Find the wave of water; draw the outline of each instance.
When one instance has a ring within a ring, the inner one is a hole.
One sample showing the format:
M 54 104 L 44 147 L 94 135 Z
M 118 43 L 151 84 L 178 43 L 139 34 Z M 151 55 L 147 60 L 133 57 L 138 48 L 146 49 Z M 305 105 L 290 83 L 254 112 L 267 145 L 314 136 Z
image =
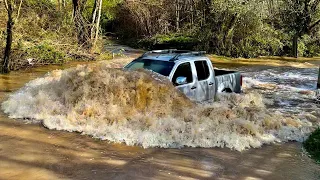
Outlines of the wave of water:
M 313 129 L 313 123 L 306 117 L 288 116 L 279 111 L 271 111 L 267 109 L 265 104 L 272 104 L 272 101 L 266 101 L 258 92 L 252 92 L 240 95 L 234 94 L 220 94 L 218 102 L 202 104 L 195 104 L 190 101 L 181 93 L 165 78 L 149 72 L 129 72 L 118 69 L 111 69 L 101 65 L 81 66 L 62 71 L 58 70 L 48 73 L 45 77 L 36 79 L 30 82 L 18 91 L 14 93 L 2 104 L 2 108 L 10 117 L 35 122 L 42 122 L 44 126 L 53 129 L 80 132 L 93 137 L 129 145 L 140 145 L 144 147 L 161 147 L 165 148 L 180 147 L 226 147 L 240 151 L 252 147 L 256 148 L 264 144 L 291 140 L 302 141 Z M 246 79 L 248 85 L 249 79 Z
M 307 114 L 305 113 L 317 114 L 320 109 L 320 105 L 315 102 L 315 91 L 317 82 L 318 74 L 318 68 L 301 68 L 283 67 L 274 68 L 265 70 L 258 73 L 256 72 L 250 72 L 244 73 L 245 77 L 244 80 L 248 90 L 252 90 L 259 89 L 260 93 L 265 97 L 274 101 L 274 105 L 270 107 L 274 110 L 277 110 L 289 114 Z

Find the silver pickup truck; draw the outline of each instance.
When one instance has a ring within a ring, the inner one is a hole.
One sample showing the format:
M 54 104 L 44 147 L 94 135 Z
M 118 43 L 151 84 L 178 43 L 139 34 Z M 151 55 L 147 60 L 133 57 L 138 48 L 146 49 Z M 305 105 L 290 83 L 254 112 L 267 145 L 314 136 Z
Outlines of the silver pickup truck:
M 200 102 L 204 101 L 213 100 L 217 92 L 228 92 L 241 93 L 242 77 L 239 72 L 214 69 L 214 68 L 210 60 L 205 56 L 205 52 L 197 52 L 177 50 L 155 50 L 147 52 L 124 67 L 124 68 L 129 70 L 146 69 L 153 71 L 169 78 L 172 83 L 189 98 L 194 101 Z

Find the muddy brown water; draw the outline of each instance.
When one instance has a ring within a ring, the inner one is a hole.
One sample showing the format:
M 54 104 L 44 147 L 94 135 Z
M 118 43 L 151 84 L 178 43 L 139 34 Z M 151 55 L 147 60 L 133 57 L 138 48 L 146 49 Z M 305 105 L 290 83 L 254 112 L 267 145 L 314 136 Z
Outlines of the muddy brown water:
M 302 152 L 301 143 L 292 142 L 283 144 L 266 145 L 258 149 L 252 149 L 241 152 L 233 151 L 226 148 L 212 148 L 208 149 L 202 148 L 162 149 L 155 148 L 145 149 L 138 147 L 132 147 L 121 144 L 116 144 L 98 140 L 77 133 L 49 130 L 38 124 L 29 124 L 22 121 L 11 119 L 1 112 L 0 117 L 0 180 L 5 179 L 242 179 L 246 180 L 261 179 L 296 179 L 307 180 L 320 179 L 320 166 L 316 164 Z M 49 71 L 74 66 L 78 63 L 73 63 L 65 66 L 51 66 L 29 69 L 0 76 L 0 101 L 4 101 L 10 93 L 20 88 L 29 81 L 43 75 Z M 268 67 L 262 66 L 257 68 L 267 69 Z

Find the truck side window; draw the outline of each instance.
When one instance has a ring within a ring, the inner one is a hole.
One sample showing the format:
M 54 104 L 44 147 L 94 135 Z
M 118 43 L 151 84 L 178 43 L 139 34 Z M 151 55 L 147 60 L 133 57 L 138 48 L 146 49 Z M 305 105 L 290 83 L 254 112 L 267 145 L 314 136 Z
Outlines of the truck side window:
M 188 61 L 187 63 L 180 64 L 176 70 L 172 79 L 174 85 L 176 86 L 179 85 L 175 83 L 177 78 L 180 77 L 186 77 L 187 79 L 187 83 L 189 83 L 193 82 L 193 77 L 192 72 L 191 65 Z
M 208 79 L 210 75 L 209 68 L 207 62 L 208 61 L 195 61 L 195 65 L 197 73 L 198 79 L 199 81 Z

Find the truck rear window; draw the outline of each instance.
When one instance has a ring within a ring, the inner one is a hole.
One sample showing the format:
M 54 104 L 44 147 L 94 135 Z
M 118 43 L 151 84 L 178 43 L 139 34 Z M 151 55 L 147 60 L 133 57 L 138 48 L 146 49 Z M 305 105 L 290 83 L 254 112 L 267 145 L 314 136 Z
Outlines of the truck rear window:
M 170 73 L 174 65 L 174 62 L 162 61 L 158 60 L 142 59 L 136 59 L 126 66 L 125 68 L 131 70 L 143 69 L 147 69 L 158 73 L 164 76 L 169 76 Z

